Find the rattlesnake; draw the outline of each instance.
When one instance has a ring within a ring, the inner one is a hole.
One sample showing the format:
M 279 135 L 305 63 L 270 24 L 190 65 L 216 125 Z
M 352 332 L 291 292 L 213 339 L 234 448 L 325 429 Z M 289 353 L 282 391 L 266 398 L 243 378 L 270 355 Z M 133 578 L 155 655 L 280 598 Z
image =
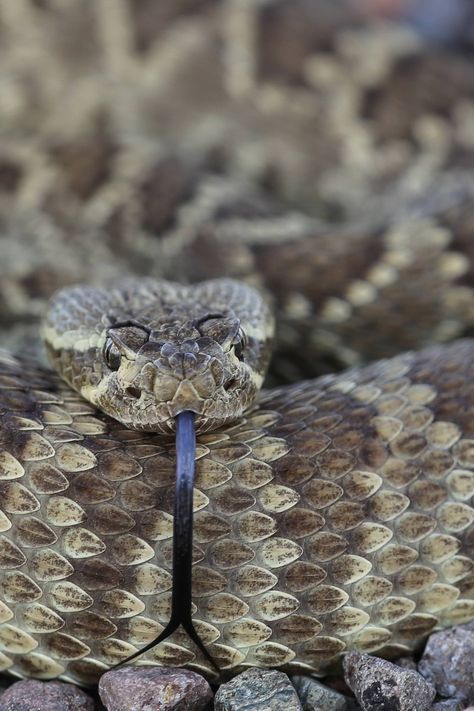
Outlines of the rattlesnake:
M 272 389 L 263 391 L 256 404 L 222 429 L 202 433 L 198 442 L 193 599 L 196 629 L 222 671 L 257 665 L 324 672 L 350 647 L 394 656 L 415 647 L 434 627 L 472 619 L 473 342 L 465 341 L 386 359 L 399 351 L 470 334 L 474 320 L 472 269 L 472 67 L 462 57 L 427 47 L 407 28 L 348 25 L 348 14 L 334 17 L 327 2 L 325 34 L 315 27 L 312 3 L 203 2 L 200 13 L 176 2 L 157 20 L 152 5 L 115 0 L 95 8 L 74 0 L 63 5 L 24 2 L 1 6 L 8 33 L 4 47 L 7 143 L 2 145 L 3 229 L 18 241 L 6 244 L 1 296 L 7 328 L 17 319 L 37 319 L 54 287 L 82 278 L 122 280 L 125 263 L 137 273 L 194 281 L 228 275 L 272 291 L 279 314 Z M 29 355 L 2 354 L 0 370 L 1 582 L 0 665 L 12 673 L 93 683 L 108 666 L 124 660 L 156 636 L 169 617 L 174 447 L 163 435 L 132 431 L 96 410 Z M 146 661 L 188 666 L 212 675 L 214 670 L 181 632 L 146 655 Z M 300 379 L 348 365 L 345 374 Z M 282 35 L 297 49 L 279 51 Z M 29 52 L 15 39 L 29 33 Z

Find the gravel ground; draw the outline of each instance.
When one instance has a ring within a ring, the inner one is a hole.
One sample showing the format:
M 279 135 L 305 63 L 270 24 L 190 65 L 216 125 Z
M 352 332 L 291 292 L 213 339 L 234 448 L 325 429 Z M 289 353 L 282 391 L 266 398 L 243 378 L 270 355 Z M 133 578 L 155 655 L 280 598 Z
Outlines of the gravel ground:
M 319 680 L 305 676 L 289 676 L 277 670 L 249 669 L 214 689 L 197 673 L 183 669 L 154 667 L 125 667 L 105 673 L 100 681 L 98 690 L 85 691 L 72 685 L 56 681 L 24 680 L 13 682 L 6 677 L 0 678 L 0 711 L 104 711 L 211 711 L 301 711 L 422 711 L 474 711 L 474 622 L 431 635 L 420 659 L 405 657 L 394 663 L 370 655 L 354 652 L 347 654 L 344 660 L 344 678 Z

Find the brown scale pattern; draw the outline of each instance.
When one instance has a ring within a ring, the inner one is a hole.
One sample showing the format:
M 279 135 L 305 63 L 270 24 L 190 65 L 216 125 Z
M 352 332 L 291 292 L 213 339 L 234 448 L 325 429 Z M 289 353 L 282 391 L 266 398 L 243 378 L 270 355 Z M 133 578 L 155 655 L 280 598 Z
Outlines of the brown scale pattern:
M 3 334 L 11 334 L 16 349 L 32 345 L 31 322 L 38 322 L 48 296 L 65 284 L 121 278 L 125 272 L 199 280 L 229 274 L 272 288 L 276 298 L 280 326 L 274 370 L 280 380 L 295 380 L 428 344 L 473 334 L 474 316 L 472 229 L 473 103 L 474 69 L 469 59 L 454 47 L 441 51 L 399 24 L 381 26 L 360 14 L 360 2 L 319 0 L 222 0 L 159 0 L 112 0 L 106 4 L 75 0 L 65 3 L 25 1 L 4 15 L 0 33 L 0 57 L 4 78 L 0 146 L 0 217 L 5 240 L 0 267 L 0 302 Z M 464 185 L 466 194 L 448 206 L 438 195 L 439 182 L 451 192 Z M 258 196 L 257 185 L 268 189 L 267 197 Z M 294 214 L 295 205 L 308 214 Z
M 226 430 L 200 436 L 197 445 L 193 593 L 195 627 L 223 670 L 235 671 L 249 665 L 324 672 L 349 648 L 397 656 L 415 647 L 433 628 L 467 621 L 474 616 L 473 526 L 474 460 L 474 342 L 465 341 L 379 362 L 367 368 L 263 392 L 255 409 Z M 21 676 L 56 677 L 92 684 L 107 667 L 126 658 L 161 632 L 170 615 L 174 459 L 172 444 L 161 436 L 133 432 L 98 413 L 49 372 L 3 352 L 0 363 L 0 668 Z M 146 655 L 140 662 L 185 666 L 211 675 L 213 671 L 180 631 Z
M 370 226 L 356 224 L 337 229 L 296 215 L 290 223 L 289 213 L 279 214 L 276 207 L 262 219 L 259 212 L 266 203 L 263 197 L 244 212 L 236 193 L 229 200 L 227 220 L 219 217 L 219 205 L 208 219 L 194 225 L 193 238 L 170 259 L 169 274 L 178 273 L 183 280 L 199 281 L 209 274 L 227 274 L 264 287 L 273 295 L 277 308 L 276 356 L 272 359 L 272 372 L 280 381 L 295 381 L 301 377 L 361 364 L 374 359 L 394 355 L 395 347 L 401 351 L 421 347 L 433 341 L 446 341 L 472 334 L 474 327 L 474 309 L 472 229 L 472 185 L 463 179 L 451 189 L 440 189 L 427 198 L 407 206 L 404 213 Z M 164 238 L 169 247 L 177 234 L 173 231 Z M 247 236 L 237 244 L 242 234 Z

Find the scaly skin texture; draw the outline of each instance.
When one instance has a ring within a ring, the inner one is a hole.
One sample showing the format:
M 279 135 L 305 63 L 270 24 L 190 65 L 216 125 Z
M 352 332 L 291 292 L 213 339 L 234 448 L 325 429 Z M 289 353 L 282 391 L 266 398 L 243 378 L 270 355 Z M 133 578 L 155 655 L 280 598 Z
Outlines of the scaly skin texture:
M 398 357 L 365 368 L 263 392 L 255 409 L 230 428 L 199 436 L 195 509 L 194 621 L 197 630 L 222 669 L 233 672 L 246 665 L 273 666 L 323 673 L 348 649 L 400 655 L 418 645 L 433 628 L 470 620 L 474 615 L 473 530 L 474 450 L 474 342 L 464 341 Z M 1 584 L 0 665 L 15 674 L 44 678 L 59 677 L 92 684 L 107 667 L 126 658 L 157 635 L 169 618 L 172 556 L 173 445 L 162 436 L 130 431 L 95 410 L 49 372 L 30 361 L 3 354 L 0 363 Z M 213 671 L 182 634 L 177 634 L 146 655 L 146 663 L 188 666 L 212 676 Z
M 279 327 L 272 376 L 281 383 L 471 334 L 474 328 L 473 131 L 474 68 L 469 56 L 427 45 L 407 28 L 362 21 L 351 3 L 326 0 L 199 0 L 115 0 L 95 4 L 85 0 L 0 0 L 1 120 L 0 153 L 0 321 L 2 340 L 22 352 L 38 341 L 35 327 L 53 290 L 69 283 L 121 280 L 124 273 L 193 281 L 230 275 L 269 289 L 275 295 Z M 346 376 L 263 395 L 262 406 L 268 415 L 202 441 L 197 520 L 195 595 L 199 630 L 223 668 L 250 663 L 280 664 L 322 670 L 346 647 L 399 652 L 419 642 L 432 626 L 470 618 L 472 535 L 465 517 L 473 466 L 471 439 L 472 344 L 409 360 L 418 374 L 393 375 L 387 365 L 349 376 L 369 381 L 354 390 L 315 395 Z M 167 622 L 171 564 L 172 454 L 161 438 L 154 451 L 133 449 L 154 438 L 119 430 L 35 364 L 4 357 L 1 368 L 1 404 L 3 540 L 1 580 L 2 664 L 16 673 L 94 681 L 103 669 L 143 645 Z M 156 650 L 158 660 L 199 666 L 182 636 Z M 405 378 L 415 378 L 427 387 L 412 391 Z M 28 387 L 36 381 L 47 394 L 37 397 Z M 431 409 L 437 421 L 455 423 L 432 427 Z M 400 440 L 399 423 L 411 436 Z
M 230 423 L 249 409 L 262 385 L 271 355 L 274 319 L 268 304 L 262 294 L 238 281 L 226 279 L 210 280 L 190 287 L 165 281 L 130 279 L 124 284 L 98 289 L 85 285 L 63 290 L 54 296 L 45 319 L 43 333 L 50 360 L 58 374 L 87 400 L 128 428 L 166 434 L 174 431 L 176 414 L 190 409 L 196 414 L 195 425 L 197 432 L 211 431 Z
M 54 289 L 67 284 L 121 278 L 125 272 L 177 280 L 232 276 L 269 288 L 276 295 L 279 328 L 273 370 L 280 380 L 291 381 L 471 334 L 474 326 L 473 253 L 472 239 L 474 142 L 473 133 L 474 62 L 453 47 L 430 46 L 406 26 L 381 25 L 356 13 L 361 2 L 322 0 L 199 0 L 111 0 L 107 2 L 39 0 L 0 3 L 0 59 L 3 80 L 0 113 L 0 216 L 3 249 L 0 262 L 0 327 L 13 348 L 31 347 L 33 329 Z

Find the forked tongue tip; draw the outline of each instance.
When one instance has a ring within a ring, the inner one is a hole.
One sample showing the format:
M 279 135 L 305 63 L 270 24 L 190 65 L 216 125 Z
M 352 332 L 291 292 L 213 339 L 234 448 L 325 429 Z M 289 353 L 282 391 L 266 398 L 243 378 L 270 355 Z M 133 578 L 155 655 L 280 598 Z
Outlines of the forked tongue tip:
M 181 626 L 199 649 L 210 664 L 219 672 L 219 668 L 201 640 L 192 623 L 192 550 L 193 528 L 193 493 L 195 474 L 196 437 L 195 414 L 190 411 L 184 411 L 175 416 L 176 428 L 176 464 L 175 497 L 173 527 L 173 567 L 171 613 L 169 622 L 157 638 L 122 663 L 127 663 L 146 652 L 168 637 Z
M 193 491 L 195 474 L 196 437 L 195 414 L 190 411 L 184 411 L 176 416 L 176 483 L 173 540 L 173 577 L 171 621 L 176 620 L 177 626 L 181 625 L 192 640 L 215 669 L 219 671 L 218 666 L 204 645 L 194 627 L 192 620 L 192 550 L 193 528 Z

